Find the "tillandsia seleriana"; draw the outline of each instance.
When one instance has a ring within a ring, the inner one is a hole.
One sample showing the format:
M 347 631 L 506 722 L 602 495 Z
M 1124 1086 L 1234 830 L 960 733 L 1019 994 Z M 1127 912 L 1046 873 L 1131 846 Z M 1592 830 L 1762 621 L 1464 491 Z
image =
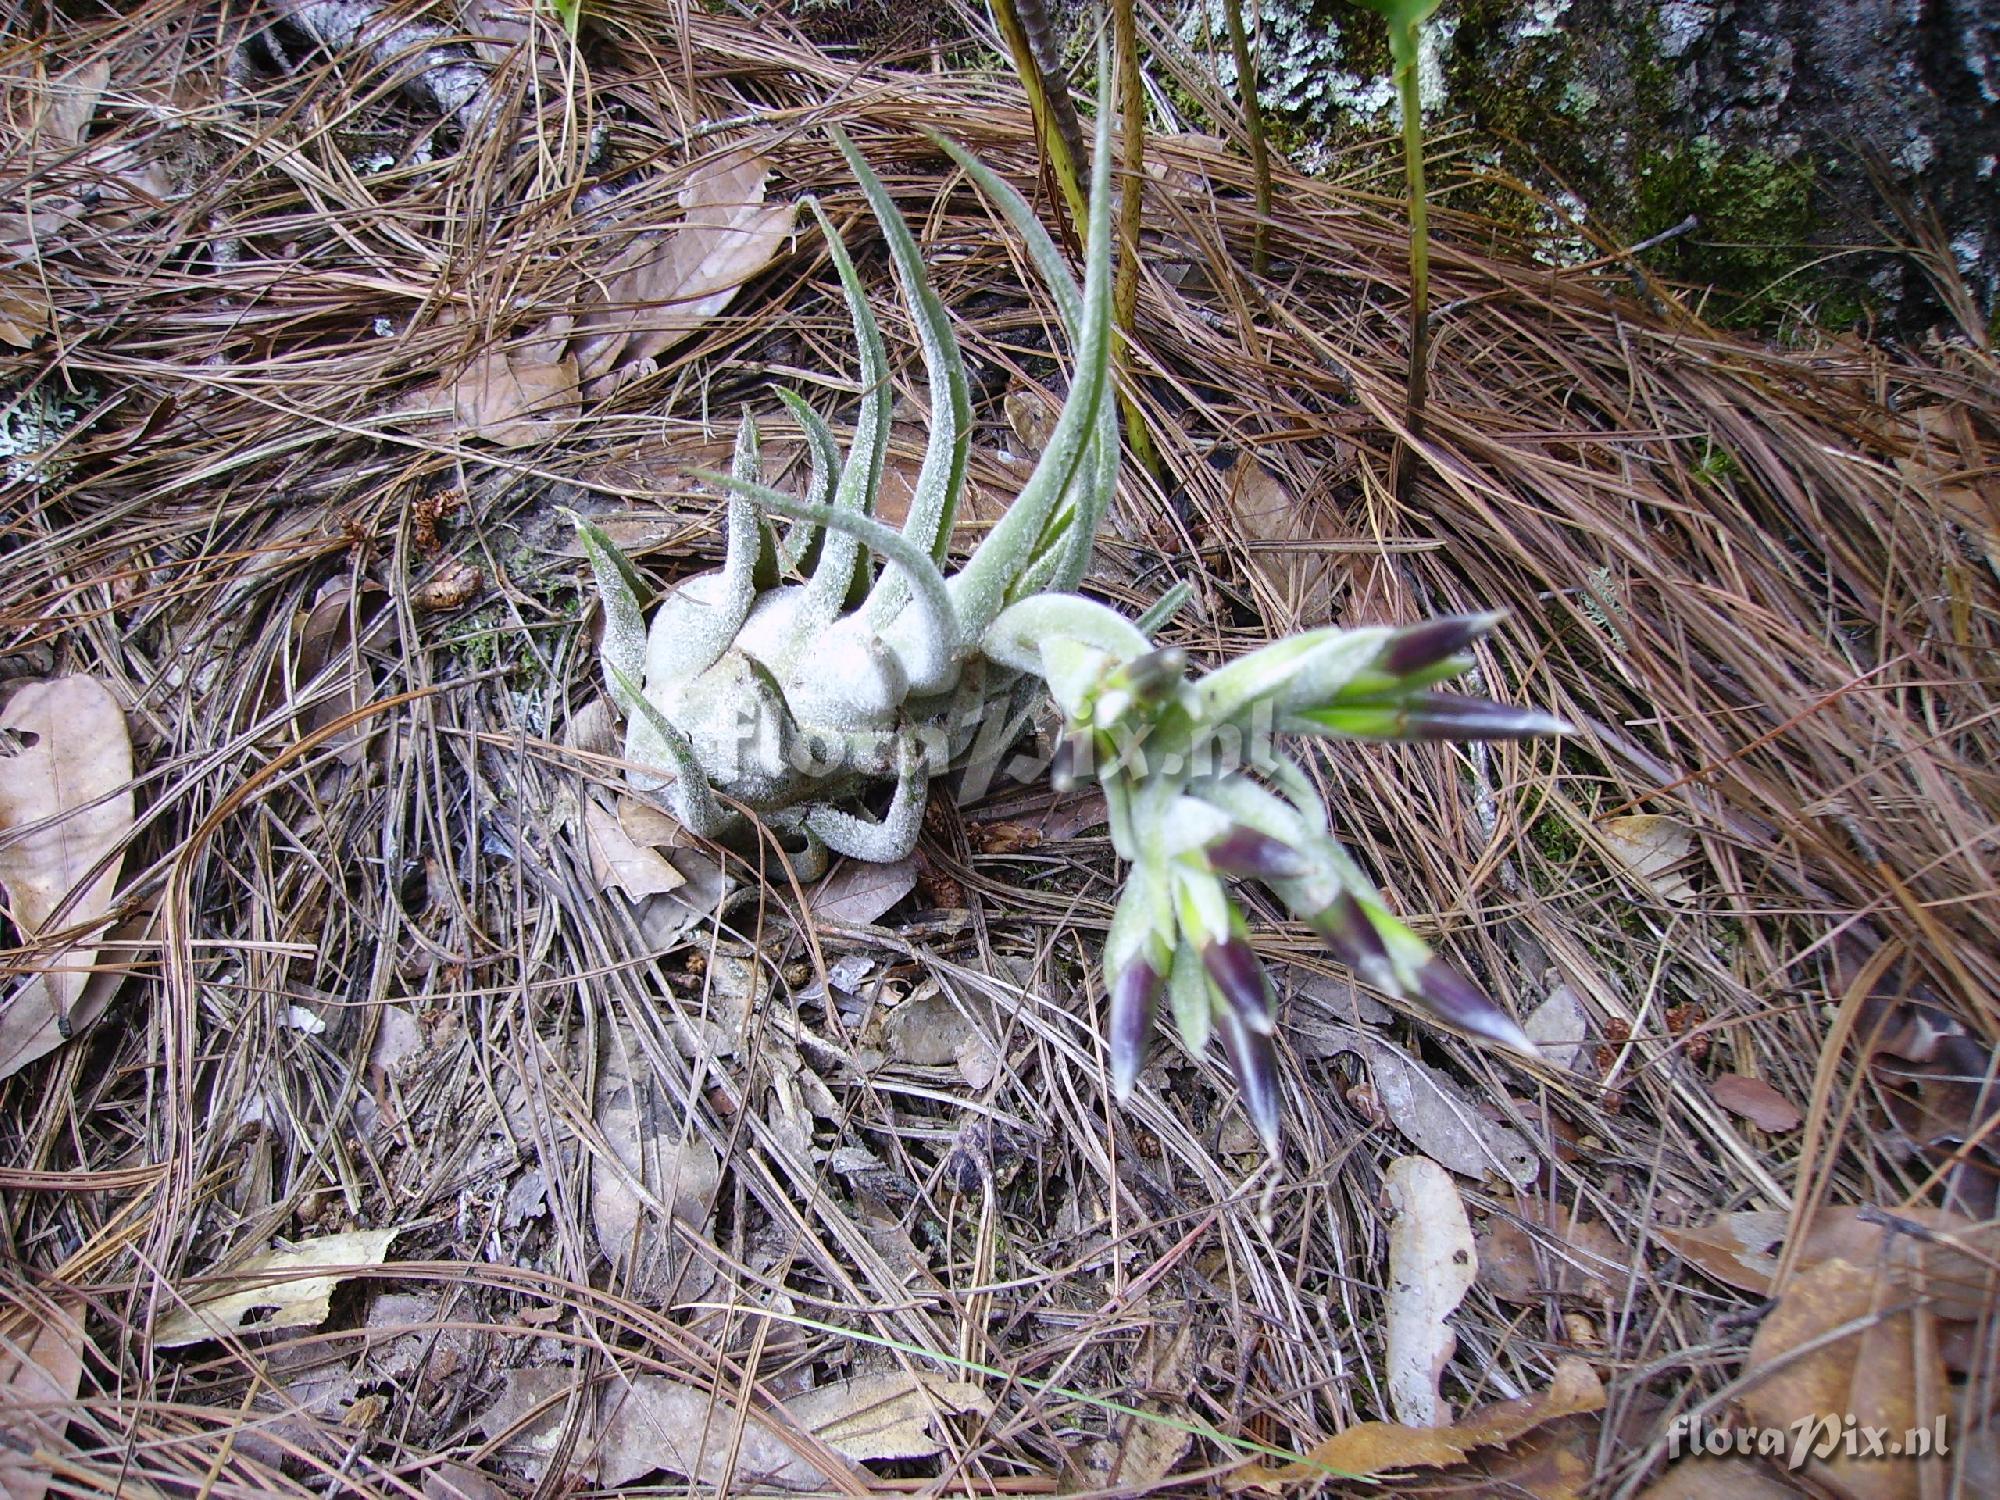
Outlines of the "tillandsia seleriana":
M 927 368 L 932 426 L 905 525 L 897 532 L 873 516 L 892 399 L 882 337 L 840 235 L 814 202 L 860 346 L 861 408 L 844 458 L 825 422 L 795 393 L 777 393 L 803 431 L 812 464 L 805 497 L 786 496 L 758 482 L 756 423 L 745 417 L 730 475 L 704 475 L 729 492 L 724 566 L 673 588 L 645 623 L 636 573 L 597 527 L 577 522 L 604 605 L 603 666 L 610 695 L 627 717 L 628 778 L 696 834 L 730 841 L 755 836 L 751 818 L 790 843 L 808 874 L 832 851 L 876 862 L 903 858 L 915 844 L 930 779 L 972 758 L 994 759 L 1032 722 L 1046 684 L 1065 721 L 1053 771 L 1059 784 L 1094 776 L 1105 793 L 1114 850 L 1130 866 L 1105 952 L 1110 1075 L 1121 1100 L 1135 1087 L 1158 999 L 1167 995 L 1180 1036 L 1197 1054 L 1219 1030 L 1252 1122 L 1275 1152 L 1279 1117 L 1273 994 L 1225 880 L 1260 880 L 1375 989 L 1416 1000 L 1442 1021 L 1525 1054 L 1534 1050 L 1516 1024 L 1389 913 L 1375 888 L 1328 831 L 1327 812 L 1300 766 L 1275 746 L 1280 734 L 1368 740 L 1490 740 L 1559 731 L 1552 717 L 1435 689 L 1470 666 L 1464 652 L 1499 616 L 1461 615 L 1402 629 L 1321 629 L 1283 640 L 1193 679 L 1182 652 L 1149 639 L 1187 594 L 1179 587 L 1137 622 L 1076 593 L 1117 478 L 1118 434 L 1110 381 L 1110 107 L 1099 99 L 1082 288 L 1025 201 L 960 146 L 938 141 L 1021 235 L 1075 348 L 1075 371 L 1058 421 L 1031 478 L 959 570 L 946 574 L 946 549 L 964 480 L 970 409 L 959 349 L 911 234 L 882 183 L 843 134 L 834 136 L 883 230 Z M 888 780 L 894 789 L 880 818 L 867 815 L 862 795 Z

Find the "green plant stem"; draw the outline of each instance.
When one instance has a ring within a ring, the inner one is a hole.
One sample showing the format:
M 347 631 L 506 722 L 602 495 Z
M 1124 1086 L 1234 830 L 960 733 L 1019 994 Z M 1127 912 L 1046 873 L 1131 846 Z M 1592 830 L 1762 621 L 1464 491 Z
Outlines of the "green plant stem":
M 1063 88 L 1061 79 L 1046 76 L 1024 23 L 1023 15 L 1012 0 L 993 0 L 993 14 L 1028 96 L 1037 136 L 1079 236 L 1089 217 L 1086 197 L 1079 173 L 1080 145 L 1074 147 L 1066 137 L 1053 99 L 1051 90 Z M 1068 115 L 1081 140 L 1072 105 Z M 1065 91 L 1063 103 L 1069 102 Z
M 1272 189 L 1267 145 L 1258 94 L 1257 78 L 1250 53 L 1240 0 L 1225 0 L 1224 9 L 1249 141 L 1255 189 L 1256 225 L 1253 236 L 1252 273 L 1262 276 L 1267 273 L 1269 257 L 1269 228 L 1272 206 Z
M 1113 323 L 1122 336 L 1116 352 L 1118 367 L 1126 378 L 1121 384 L 1120 401 L 1131 458 L 1157 479 L 1162 469 L 1146 422 L 1137 402 L 1132 376 L 1136 365 L 1134 335 L 1137 300 L 1144 166 L 1145 102 L 1140 70 L 1134 0 L 1113 0 L 1112 11 L 1123 132 L 1122 175 L 1118 220 L 1121 255 L 1114 278 Z
M 1410 224 L 1411 329 L 1409 367 L 1406 382 L 1405 421 L 1408 441 L 1398 447 L 1392 487 L 1398 498 L 1406 500 L 1415 475 L 1414 447 L 1422 441 L 1427 400 L 1429 327 L 1427 202 L 1424 172 L 1424 148 L 1418 74 L 1418 39 L 1421 21 L 1391 19 L 1390 38 L 1401 105 Z

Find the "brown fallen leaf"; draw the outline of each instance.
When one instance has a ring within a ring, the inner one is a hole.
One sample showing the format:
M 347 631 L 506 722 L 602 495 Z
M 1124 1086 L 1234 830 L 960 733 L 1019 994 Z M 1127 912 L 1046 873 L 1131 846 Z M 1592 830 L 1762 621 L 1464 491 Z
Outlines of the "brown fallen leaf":
M 1637 814 L 1601 820 L 1594 825 L 1617 865 L 1658 900 L 1678 905 L 1689 905 L 1698 898 L 1687 873 L 1680 867 L 1693 848 L 1692 835 L 1680 821 L 1663 814 Z
M 1522 1022 L 1522 1029 L 1539 1048 L 1544 1059 L 1553 1067 L 1574 1070 L 1587 1066 L 1591 1055 L 1592 1026 L 1581 997 L 1571 985 L 1559 984 Z
M 82 1372 L 85 1337 L 82 1300 L 64 1295 L 59 1300 L 17 1304 L 12 1316 L 0 1321 L 0 1411 L 6 1412 L 10 1441 L 0 1444 L 0 1494 L 11 1500 L 42 1500 L 52 1476 L 47 1464 L 35 1461 L 33 1449 L 55 1454 L 66 1450 L 63 1434 L 69 1426 Z
M 1791 1259 L 1795 1273 L 1833 1259 L 1875 1267 L 1911 1297 L 1921 1288 L 1937 1317 L 1949 1321 L 1976 1321 L 2000 1291 L 2000 1223 L 1977 1223 L 1963 1215 L 1927 1207 L 1897 1209 L 1887 1215 L 1906 1229 L 1883 1223 L 1883 1213 L 1853 1205 L 1828 1207 L 1815 1214 Z M 1773 1293 L 1790 1219 L 1782 1211 L 1747 1211 L 1723 1215 L 1700 1227 L 1654 1228 L 1653 1234 L 1677 1253 L 1719 1281 L 1761 1297 Z
M 93 935 L 28 966 L 32 977 L 16 989 L 0 1016 L 0 1079 L 62 1044 L 88 981 L 124 858 L 120 848 L 134 823 L 132 750 L 123 712 L 107 688 L 86 675 L 23 684 L 0 711 L 0 877 L 12 919 L 24 939 L 33 939 L 47 928 L 84 928 Z
M 1332 1042 L 1340 1050 L 1356 1052 L 1366 1059 L 1383 1116 L 1418 1150 L 1453 1172 L 1476 1180 L 1492 1172 L 1519 1188 L 1534 1180 L 1540 1166 L 1533 1148 L 1519 1132 L 1506 1125 L 1485 1119 L 1463 1087 L 1383 1039 L 1362 1031 L 1344 1030 Z
M 721 1160 L 714 1149 L 690 1127 L 640 1053 L 631 1030 L 608 1026 L 599 1058 L 593 1118 L 607 1153 L 593 1142 L 589 1151 L 590 1215 L 600 1249 L 633 1294 L 696 1301 L 712 1286 L 716 1273 L 712 1263 L 690 1254 L 687 1236 L 677 1232 L 672 1220 L 700 1232 L 708 1223 L 722 1178 Z
M 604 277 L 604 301 L 579 317 L 576 359 L 586 394 L 598 399 L 619 383 L 614 372 L 656 358 L 724 310 L 742 286 L 775 258 L 794 229 L 795 204 L 765 204 L 770 162 L 752 147 L 740 146 L 697 166 L 680 192 L 683 221 L 669 233 L 648 235 L 628 250 Z
M 1512 1497 L 1523 1496 L 1538 1500 L 1584 1500 L 1593 1493 L 1599 1467 L 1598 1458 L 1604 1439 L 1600 1414 L 1589 1413 L 1557 1418 L 1504 1447 L 1489 1448 L 1474 1456 L 1466 1469 L 1452 1473 L 1453 1480 L 1462 1472 L 1473 1482 L 1465 1484 L 1460 1493 Z
M 1478 1259 L 1463 1202 L 1447 1171 L 1424 1156 L 1406 1156 L 1391 1162 L 1385 1172 L 1382 1193 L 1389 1212 L 1389 1272 L 1384 1318 L 1388 1390 L 1392 1409 L 1403 1425 L 1433 1428 L 1448 1411 L 1440 1402 L 1439 1381 L 1457 1343 L 1447 1321 L 1475 1280 Z
M 1970 535 L 1982 549 L 1990 567 L 2000 571 L 2000 486 L 1996 486 L 1981 454 L 1981 445 L 1968 415 L 1948 404 L 1921 407 L 1901 413 L 1919 435 L 1918 451 L 1910 457 L 1896 459 L 1896 466 L 1913 488 L 1933 501 L 1941 512 Z
M 1275 1489 L 1329 1476 L 1363 1477 L 1418 1468 L 1437 1468 L 1457 1464 L 1477 1449 L 1506 1444 L 1557 1418 L 1602 1410 L 1604 1403 L 1603 1387 L 1588 1363 L 1571 1357 L 1558 1363 L 1548 1391 L 1480 1408 L 1455 1425 L 1418 1429 L 1387 1422 L 1363 1422 L 1316 1446 L 1304 1461 L 1276 1470 L 1255 1465 L 1237 1471 L 1229 1481 L 1234 1488 L 1258 1487 Z
M 507 1500 L 507 1492 L 478 1470 L 466 1464 L 447 1460 L 425 1471 L 422 1488 L 423 1500 Z
M 40 278 L 29 266 L 16 264 L 0 269 L 0 341 L 19 349 L 28 349 L 53 327 L 53 310 L 44 291 Z
M 452 426 L 463 435 L 480 438 L 506 449 L 531 446 L 557 435 L 582 413 L 578 366 L 573 356 L 549 357 L 549 350 L 560 347 L 543 332 L 535 343 L 523 349 L 492 348 L 475 355 L 458 375 L 449 379 L 423 399 L 422 405 L 448 407 Z
M 317 1326 L 328 1317 L 332 1293 L 340 1282 L 382 1263 L 400 1228 L 347 1232 L 301 1242 L 289 1248 L 259 1253 L 185 1294 L 185 1303 L 163 1313 L 153 1328 L 153 1344 L 159 1348 L 178 1347 L 216 1338 Z M 250 1281 L 248 1290 L 228 1291 L 228 1283 Z M 329 1268 L 324 1274 L 303 1274 Z
M 864 926 L 873 924 L 915 888 L 918 870 L 914 859 L 905 859 L 889 864 L 875 864 L 851 859 L 819 883 L 808 895 L 808 909 L 816 922 L 841 926 Z
M 1327 623 L 1332 612 L 1333 574 L 1327 558 L 1309 545 L 1321 539 L 1307 508 L 1279 477 L 1259 462 L 1249 449 L 1241 451 L 1227 477 L 1229 514 L 1251 548 L 1250 559 L 1287 618 L 1311 624 Z
M 1765 1080 L 1742 1074 L 1722 1074 L 1711 1082 L 1711 1092 L 1717 1103 L 1731 1113 L 1748 1120 L 1759 1128 L 1769 1132 L 1782 1133 L 1797 1129 L 1803 1118 L 1801 1112 Z
M 977 1385 L 934 1374 L 913 1374 L 894 1369 L 821 1385 L 786 1402 L 786 1415 L 848 1458 L 859 1460 L 902 1460 L 928 1457 L 938 1452 L 941 1444 L 933 1431 L 936 1415 L 992 1411 L 992 1403 Z
M 1775 1250 L 1783 1241 L 1789 1229 L 1789 1215 L 1780 1211 L 1752 1210 L 1721 1215 L 1701 1226 L 1655 1227 L 1651 1232 L 1677 1254 L 1722 1283 L 1759 1295 L 1769 1295 L 1779 1264 Z
M 823 1461 L 812 1458 L 812 1444 L 787 1437 L 782 1419 L 764 1413 L 746 1417 L 733 1402 L 699 1387 L 651 1374 L 606 1383 L 584 1402 L 595 1401 L 597 1439 L 577 1444 L 572 1471 L 607 1487 L 624 1486 L 654 1471 L 670 1472 L 713 1488 L 730 1476 L 738 1486 L 775 1485 L 791 1489 L 824 1490 L 849 1460 L 919 1458 L 938 1452 L 939 1443 L 928 1431 L 933 1414 L 991 1410 L 991 1402 L 976 1386 L 935 1375 L 889 1372 L 821 1386 L 785 1403 L 785 1418 L 832 1450 Z M 488 1435 L 509 1434 L 505 1451 L 540 1479 L 559 1443 L 561 1420 L 577 1376 L 567 1368 L 544 1367 L 508 1371 L 501 1395 L 478 1422 Z
M 599 804 L 587 791 L 582 801 L 587 844 L 593 876 L 603 890 L 615 884 L 631 901 L 640 902 L 651 896 L 672 893 L 686 883 L 684 877 L 661 853 L 634 840 L 621 819 Z
M 1603 1222 L 1570 1209 L 1558 1211 L 1541 1198 L 1501 1200 L 1478 1237 L 1480 1282 L 1498 1298 L 1518 1304 L 1533 1304 L 1551 1295 L 1586 1298 L 1603 1304 L 1621 1295 L 1628 1279 L 1629 1252 Z
M 1710 1500 L 1720 1494 L 1732 1500 L 1797 1500 L 1807 1492 L 1776 1475 L 1761 1462 L 1732 1455 L 1716 1457 L 1702 1456 L 1688 1458 L 1675 1465 L 1639 1495 L 1639 1500 Z
M 1884 1216 L 1853 1205 L 1824 1209 L 1812 1218 L 1795 1257 L 1795 1270 L 1835 1258 L 1874 1267 L 1905 1296 L 1924 1294 L 1934 1315 L 1945 1320 L 1975 1322 L 1991 1315 L 2000 1285 L 2000 1222 L 1974 1222 L 1964 1215 L 1927 1207 L 1898 1209 L 1889 1214 L 1896 1226 L 1881 1222 Z
M 1789 1280 L 1776 1308 L 1760 1324 L 1744 1364 L 1747 1385 L 1738 1401 L 1749 1424 L 1766 1428 L 1788 1428 L 1803 1421 L 1840 1434 L 1847 1422 L 1886 1430 L 1898 1436 L 1916 1427 L 1932 1428 L 1950 1411 L 1949 1391 L 1928 1308 L 1894 1310 L 1905 1294 L 1874 1267 L 1831 1258 Z M 1905 1458 L 1861 1457 L 1836 1444 L 1831 1454 L 1809 1459 L 1804 1472 L 1854 1500 L 1902 1500 L 1920 1495 L 1921 1467 Z M 1860 1330 L 1829 1339 L 1836 1330 L 1859 1320 Z
M 371 582 L 357 591 L 345 581 L 333 581 L 297 625 L 295 656 L 289 679 L 278 669 L 258 698 L 260 714 L 285 702 L 301 705 L 292 722 L 300 736 L 321 731 L 364 708 L 374 694 L 375 676 L 366 644 L 393 620 L 393 612 L 385 613 L 388 591 Z M 366 756 L 373 725 L 363 719 L 335 732 L 328 744 L 336 760 L 344 766 L 358 765 Z
M 1041 455 L 1056 427 L 1060 404 L 1051 393 L 1040 387 L 1026 384 L 1016 379 L 1003 398 L 1003 411 L 1025 457 L 1036 458 Z
M 892 1058 L 916 1066 L 961 1066 L 974 1041 L 998 1053 L 992 1038 L 998 1027 L 989 1028 L 973 1018 L 983 1013 L 991 1020 L 991 1007 L 981 1007 L 977 1001 L 965 1006 L 932 982 L 889 1010 L 883 1025 L 883 1039 Z

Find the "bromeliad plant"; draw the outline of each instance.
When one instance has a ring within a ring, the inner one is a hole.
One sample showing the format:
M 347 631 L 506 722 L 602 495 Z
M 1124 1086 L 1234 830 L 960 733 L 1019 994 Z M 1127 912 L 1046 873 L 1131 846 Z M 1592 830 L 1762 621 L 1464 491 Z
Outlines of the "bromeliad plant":
M 1219 1030 L 1252 1121 L 1274 1151 L 1279 1119 L 1272 993 L 1225 880 L 1260 880 L 1372 987 L 1420 1002 L 1442 1021 L 1525 1054 L 1534 1050 L 1517 1025 L 1389 913 L 1373 885 L 1329 833 L 1327 812 L 1302 769 L 1274 743 L 1283 734 L 1369 740 L 1490 740 L 1559 731 L 1550 716 L 1436 690 L 1470 665 L 1463 653 L 1499 616 L 1455 616 L 1404 629 L 1322 629 L 1281 641 L 1195 679 L 1181 654 L 1148 638 L 1186 595 L 1179 589 L 1136 622 L 1075 593 L 1116 480 L 1118 438 L 1111 382 L 1109 100 L 1099 99 L 1082 289 L 1024 200 L 957 145 L 938 142 L 1004 213 L 1050 288 L 1077 354 L 1069 396 L 1039 463 L 1017 498 L 956 574 L 942 570 L 965 469 L 970 409 L 957 345 L 911 234 L 880 181 L 845 136 L 834 136 L 881 224 L 923 349 L 932 406 L 930 439 L 901 532 L 873 517 L 892 402 L 882 337 L 839 234 L 814 203 L 848 302 L 860 354 L 862 405 L 845 459 L 825 423 L 794 393 L 778 393 L 805 433 L 812 466 L 806 497 L 787 496 L 757 482 L 757 427 L 746 417 L 731 474 L 706 476 L 730 492 L 725 565 L 672 589 L 645 623 L 637 574 L 596 527 L 578 521 L 606 614 L 601 658 L 610 695 L 627 716 L 628 776 L 696 834 L 725 840 L 752 837 L 756 822 L 793 842 L 808 873 L 831 851 L 874 862 L 899 859 L 915 845 L 929 780 L 979 750 L 997 755 L 1026 728 L 1047 685 L 1065 721 L 1053 773 L 1060 785 L 1093 775 L 1105 791 L 1114 850 L 1131 868 L 1107 939 L 1108 1056 L 1117 1094 L 1131 1094 L 1160 997 L 1167 996 L 1182 1039 L 1198 1053 Z M 866 790 L 892 778 L 893 792 L 879 820 L 862 810 Z M 794 520 L 781 539 L 768 518 Z

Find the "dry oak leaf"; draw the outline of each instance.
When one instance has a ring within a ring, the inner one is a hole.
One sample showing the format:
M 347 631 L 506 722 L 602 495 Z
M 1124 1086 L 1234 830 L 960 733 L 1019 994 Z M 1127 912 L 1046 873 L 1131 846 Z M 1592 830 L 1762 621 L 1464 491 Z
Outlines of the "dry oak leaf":
M 1749 1425 L 1784 1429 L 1802 1421 L 1825 1424 L 1825 1431 L 1842 1432 L 1846 1421 L 1886 1431 L 1897 1442 L 1912 1428 L 1935 1430 L 1952 1405 L 1929 1309 L 1907 1307 L 1907 1292 L 1877 1268 L 1837 1258 L 1821 1262 L 1793 1279 L 1752 1340 L 1744 1371 L 1747 1386 L 1738 1401 Z M 1854 1500 L 1898 1500 L 1919 1495 L 1923 1467 L 1905 1457 L 1850 1456 L 1842 1445 L 1823 1458 L 1810 1458 L 1804 1473 Z M 1827 1336 L 1858 1321 L 1860 1328 L 1833 1339 Z
M 1385 1324 L 1388 1390 L 1392 1410 L 1403 1424 L 1415 1427 L 1436 1427 L 1443 1410 L 1437 1385 L 1457 1342 L 1446 1322 L 1475 1280 L 1478 1258 L 1463 1202 L 1448 1172 L 1424 1156 L 1405 1156 L 1390 1163 L 1384 1175 L 1383 1196 L 1389 1211 L 1389 1272 Z
M 1743 1074 L 1722 1074 L 1711 1082 L 1711 1094 L 1721 1107 L 1767 1132 L 1782 1133 L 1797 1129 L 1803 1118 L 1801 1112 L 1765 1080 Z
M 724 310 L 743 284 L 771 263 L 793 231 L 796 204 L 764 202 L 771 163 L 752 147 L 742 145 L 695 167 L 679 194 L 684 218 L 670 233 L 643 236 L 604 277 L 605 300 L 579 317 L 576 358 L 586 393 L 596 399 L 617 385 L 614 372 L 655 358 Z
M 153 1330 L 154 1347 L 172 1348 L 228 1336 L 318 1326 L 328 1316 L 332 1294 L 338 1283 L 382 1263 L 400 1228 L 341 1233 L 254 1255 L 211 1282 L 253 1281 L 248 1290 L 230 1291 L 223 1285 L 207 1285 L 188 1293 L 184 1304 L 160 1317 Z
M 1304 1461 L 1277 1470 L 1255 1465 L 1238 1471 L 1232 1478 L 1233 1486 L 1276 1488 L 1331 1476 L 1361 1477 L 1419 1468 L 1440 1468 L 1460 1463 L 1476 1449 L 1510 1443 L 1556 1418 L 1602 1410 L 1605 1401 L 1602 1385 L 1592 1368 L 1581 1359 L 1567 1358 L 1557 1364 L 1549 1389 L 1542 1393 L 1482 1407 L 1450 1427 L 1414 1428 L 1386 1422 L 1362 1422 L 1315 1447 Z
M 134 823 L 132 749 L 122 709 L 108 690 L 93 678 L 81 675 L 27 683 L 0 710 L 0 887 L 4 885 L 9 915 L 24 938 L 32 939 L 50 925 L 95 929 L 109 911 L 124 857 L 118 851 Z M 94 936 L 43 961 L 25 965 L 29 977 L 15 988 L 0 1014 L 0 1079 L 62 1043 L 98 955 Z

